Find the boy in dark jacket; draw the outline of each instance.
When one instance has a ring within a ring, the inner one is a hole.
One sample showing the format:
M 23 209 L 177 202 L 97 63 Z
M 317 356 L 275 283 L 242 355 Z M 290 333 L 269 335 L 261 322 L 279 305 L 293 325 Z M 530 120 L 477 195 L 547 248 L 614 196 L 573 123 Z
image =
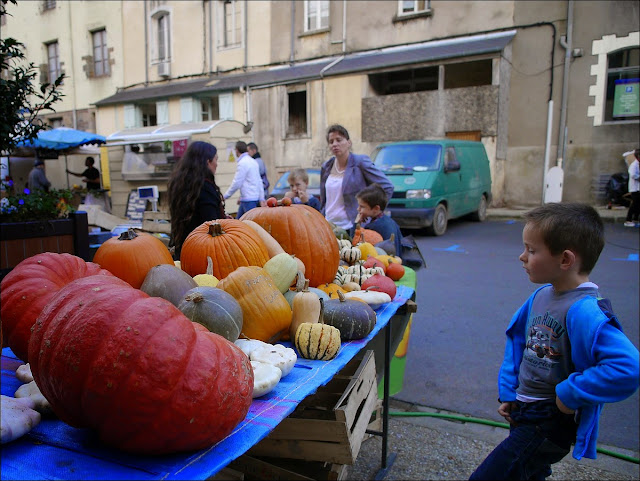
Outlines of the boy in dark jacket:
M 389 216 L 384 214 L 384 210 L 387 206 L 388 199 L 386 193 L 379 184 L 374 183 L 359 191 L 356 195 L 358 206 L 358 215 L 356 222 L 357 224 L 359 219 L 361 227 L 373 230 L 379 233 L 384 240 L 390 239 L 392 234 L 394 235 L 394 242 L 397 256 L 401 256 L 402 250 L 402 234 L 400 229 L 396 222 Z

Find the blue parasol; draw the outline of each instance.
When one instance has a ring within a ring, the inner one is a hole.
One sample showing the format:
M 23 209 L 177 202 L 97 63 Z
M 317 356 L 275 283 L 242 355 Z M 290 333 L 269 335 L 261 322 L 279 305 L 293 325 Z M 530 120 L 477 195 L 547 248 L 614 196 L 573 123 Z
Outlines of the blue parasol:
M 65 156 L 65 168 L 68 169 L 67 160 L 67 154 L 69 150 L 83 145 L 94 144 L 103 144 L 107 142 L 105 137 L 94 133 L 78 130 L 66 127 L 59 127 L 51 130 L 42 130 L 37 133 L 37 137 L 33 139 L 20 141 L 16 145 L 19 147 L 24 147 L 38 149 L 45 149 L 58 151 L 62 151 Z M 67 187 L 69 184 L 69 176 L 67 172 Z

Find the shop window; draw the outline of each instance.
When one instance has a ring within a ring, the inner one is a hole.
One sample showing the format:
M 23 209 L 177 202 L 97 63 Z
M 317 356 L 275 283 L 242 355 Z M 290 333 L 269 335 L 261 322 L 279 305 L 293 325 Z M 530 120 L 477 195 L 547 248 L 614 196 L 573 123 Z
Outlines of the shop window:
M 377 95 L 387 95 L 425 91 L 438 89 L 438 66 L 428 67 L 373 74 L 369 74 L 369 81 L 371 86 Z
M 640 66 L 640 48 L 629 48 L 610 53 L 607 57 L 608 64 L 604 116 L 605 121 L 636 120 L 640 118 L 639 106 Z
M 329 27 L 329 1 L 309 0 L 305 0 L 304 5 L 304 18 L 305 20 L 304 31 L 308 32 L 316 30 L 325 29 Z

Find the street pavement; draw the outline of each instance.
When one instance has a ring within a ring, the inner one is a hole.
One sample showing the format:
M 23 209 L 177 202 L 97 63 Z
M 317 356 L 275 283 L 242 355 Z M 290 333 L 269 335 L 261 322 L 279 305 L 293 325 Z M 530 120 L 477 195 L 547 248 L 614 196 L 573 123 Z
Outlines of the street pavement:
M 466 479 L 486 456 L 507 434 L 507 429 L 475 422 L 466 422 L 425 416 L 407 417 L 402 414 L 415 412 L 450 414 L 457 418 L 465 415 L 403 402 L 392 398 L 390 409 L 388 450 L 389 458 L 395 456 L 394 462 L 384 475 L 385 480 L 451 480 Z M 576 461 L 570 455 L 553 467 L 553 474 L 549 480 L 569 479 L 576 480 L 640 480 L 640 469 L 638 464 L 629 460 L 640 458 L 639 452 L 599 444 L 599 448 L 620 455 L 615 456 L 599 453 L 596 460 L 584 459 Z M 374 436 L 364 441 L 355 464 L 348 469 L 347 480 L 381 479 L 382 439 Z M 488 210 L 488 219 L 519 219 L 528 208 L 493 208 Z M 596 207 L 605 222 L 624 223 L 627 208 L 616 208 Z

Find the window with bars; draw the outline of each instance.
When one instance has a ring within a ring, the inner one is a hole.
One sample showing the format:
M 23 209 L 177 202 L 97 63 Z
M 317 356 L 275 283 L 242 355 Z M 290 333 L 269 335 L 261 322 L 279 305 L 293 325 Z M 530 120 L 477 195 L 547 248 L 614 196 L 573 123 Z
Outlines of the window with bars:
M 106 29 L 102 29 L 92 33 L 93 52 L 94 74 L 96 76 L 106 76 L 110 75 L 110 69 L 108 52 L 107 47 Z
M 305 20 L 304 31 L 306 32 L 329 28 L 329 1 L 323 0 L 305 0 L 304 5 L 304 16 Z
M 48 77 L 47 82 L 52 83 L 61 75 L 61 71 L 59 55 L 59 45 L 57 41 L 46 44 L 47 52 L 47 73 Z
M 223 0 L 218 10 L 219 14 L 219 28 L 218 47 L 224 48 L 240 46 L 242 43 L 243 24 L 242 19 L 242 2 L 235 0 Z

